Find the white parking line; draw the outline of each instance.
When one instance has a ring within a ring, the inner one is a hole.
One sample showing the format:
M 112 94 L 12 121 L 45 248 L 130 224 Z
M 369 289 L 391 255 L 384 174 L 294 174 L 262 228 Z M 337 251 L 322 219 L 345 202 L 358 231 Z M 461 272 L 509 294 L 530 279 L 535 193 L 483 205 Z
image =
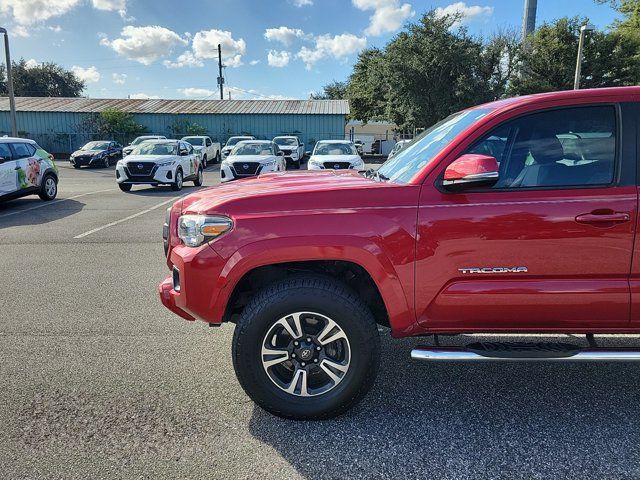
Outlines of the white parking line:
M 34 210 L 45 207 L 54 205 L 65 201 L 74 199 L 90 195 L 112 191 L 115 191 L 115 189 L 104 189 L 106 190 L 95 191 L 77 195 L 62 199 L 55 200 L 50 202 L 45 202 L 36 206 L 20 210 L 14 211 L 0 215 L 0 218 L 2 218 Z
M 105 229 L 119 224 L 140 216 L 150 212 L 176 200 L 182 196 L 177 196 L 153 206 L 149 208 L 134 214 L 121 219 L 99 227 L 75 236 L 74 239 L 80 239 Z

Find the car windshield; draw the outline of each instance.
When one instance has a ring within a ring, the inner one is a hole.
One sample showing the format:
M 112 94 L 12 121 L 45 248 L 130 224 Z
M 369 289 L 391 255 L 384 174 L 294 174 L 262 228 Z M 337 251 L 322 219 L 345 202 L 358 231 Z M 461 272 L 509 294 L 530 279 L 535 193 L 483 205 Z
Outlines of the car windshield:
M 146 142 L 139 145 L 132 151 L 132 155 L 177 155 L 177 151 L 178 147 L 176 143 L 164 143 Z
M 95 142 L 90 142 L 85 145 L 80 149 L 82 150 L 104 150 L 108 148 L 109 146 L 109 142 L 93 141 Z
M 351 144 L 345 143 L 327 143 L 321 142 L 317 144 L 313 155 L 357 155 L 357 151 L 355 147 Z
M 235 146 L 238 142 L 248 140 L 250 140 L 250 138 L 244 137 L 232 137 L 227 141 L 226 146 Z
M 243 142 L 234 148 L 230 155 L 235 156 L 263 155 L 273 155 L 272 146 L 268 143 L 263 143 Z
M 397 155 L 385 162 L 377 171 L 379 177 L 396 183 L 408 183 L 419 171 L 433 160 L 437 154 L 459 134 L 475 122 L 489 113 L 491 109 L 478 108 L 464 111 L 454 114 L 437 123 L 426 130 L 409 144 L 404 146 Z
M 186 137 L 182 139 L 182 140 L 187 142 L 194 146 L 203 146 L 204 144 L 204 139 L 200 137 Z
M 297 139 L 293 138 L 282 137 L 278 137 L 274 139 L 275 143 L 280 146 L 296 146 L 298 142 L 297 143 Z

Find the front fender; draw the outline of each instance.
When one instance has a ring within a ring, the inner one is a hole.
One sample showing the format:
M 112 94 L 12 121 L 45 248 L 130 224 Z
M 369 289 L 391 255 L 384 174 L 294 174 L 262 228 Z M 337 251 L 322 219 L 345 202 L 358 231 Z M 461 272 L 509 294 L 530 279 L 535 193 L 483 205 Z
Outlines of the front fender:
M 363 238 L 348 236 L 318 236 L 310 237 L 302 236 L 283 239 L 267 239 L 249 244 L 239 249 L 229 257 L 218 278 L 216 288 L 219 293 L 210 306 L 217 318 L 222 318 L 231 295 L 240 280 L 249 272 L 258 267 L 282 263 L 321 260 L 349 261 L 357 264 L 367 271 L 377 286 L 386 307 L 390 324 L 394 335 L 403 336 L 415 327 L 415 317 L 401 279 L 392 262 L 379 246 Z M 405 285 L 410 291 L 412 285 Z

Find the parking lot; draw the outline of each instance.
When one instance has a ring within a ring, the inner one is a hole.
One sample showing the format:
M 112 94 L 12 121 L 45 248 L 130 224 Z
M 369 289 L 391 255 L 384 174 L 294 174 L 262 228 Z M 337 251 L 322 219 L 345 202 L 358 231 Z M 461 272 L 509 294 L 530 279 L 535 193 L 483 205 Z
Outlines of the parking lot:
M 167 188 L 137 187 L 128 195 L 119 191 L 112 168 L 75 170 L 61 161 L 59 199 L 46 204 L 34 196 L 0 204 L 0 251 L 3 291 L 0 302 L 0 469 L 4 478 L 80 478 L 103 477 L 170 478 L 189 476 L 196 478 L 637 478 L 640 474 L 640 366 L 631 364 L 554 364 L 550 363 L 418 364 L 409 359 L 410 348 L 432 339 L 391 340 L 387 330 L 382 331 L 382 364 L 376 386 L 359 406 L 338 419 L 320 422 L 292 422 L 273 417 L 254 406 L 236 381 L 230 358 L 232 324 L 215 329 L 204 324 L 185 322 L 161 306 L 155 288 L 167 273 L 162 252 L 161 226 L 166 207 L 178 197 L 194 191 L 191 181 L 181 193 Z M 217 165 L 205 172 L 205 187 L 219 182 Z M 442 338 L 443 342 L 468 342 L 463 338 Z

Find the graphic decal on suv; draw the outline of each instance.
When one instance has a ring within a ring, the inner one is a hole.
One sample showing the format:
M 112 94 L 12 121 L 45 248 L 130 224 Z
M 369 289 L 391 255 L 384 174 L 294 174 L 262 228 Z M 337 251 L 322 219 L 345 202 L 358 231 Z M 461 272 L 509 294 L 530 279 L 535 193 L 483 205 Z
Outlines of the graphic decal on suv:
M 459 268 L 458 270 L 464 274 L 488 274 L 511 273 L 527 273 L 529 268 L 522 266 L 519 267 L 469 267 Z

